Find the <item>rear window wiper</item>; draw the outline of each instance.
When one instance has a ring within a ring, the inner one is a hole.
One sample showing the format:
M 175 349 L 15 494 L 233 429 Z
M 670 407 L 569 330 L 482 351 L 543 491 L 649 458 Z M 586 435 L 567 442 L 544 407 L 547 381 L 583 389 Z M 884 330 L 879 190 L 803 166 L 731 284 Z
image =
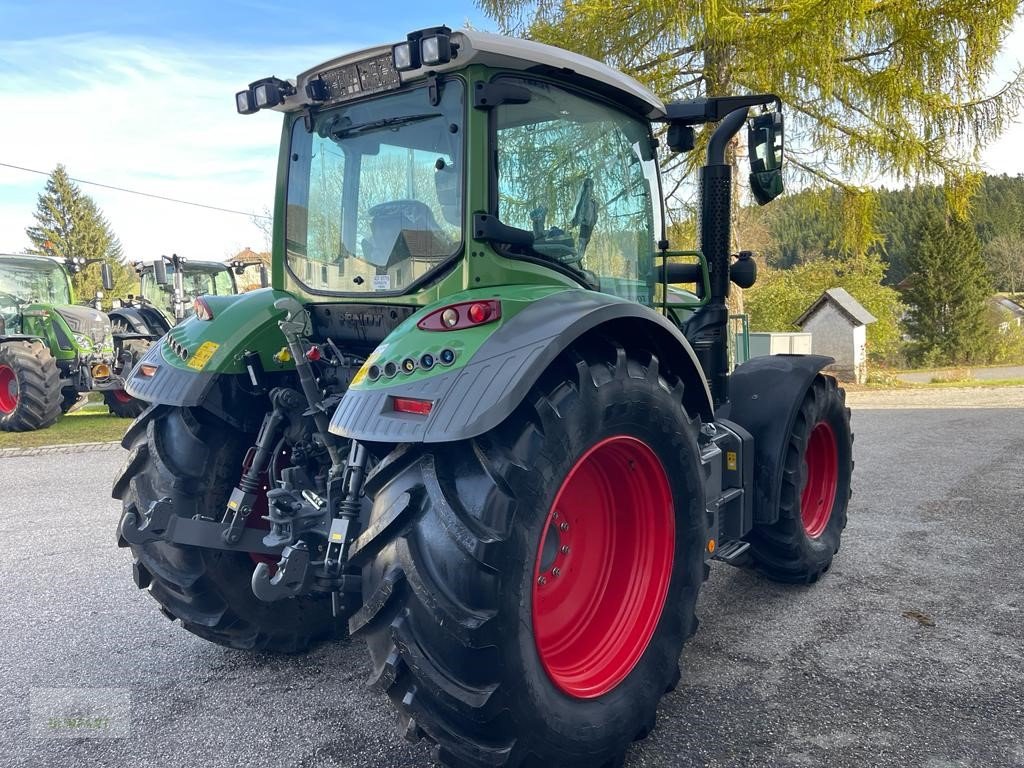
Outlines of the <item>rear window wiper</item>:
M 339 139 L 380 129 L 394 127 L 444 116 L 440 113 L 425 113 L 387 118 L 337 129 L 331 132 L 333 138 Z

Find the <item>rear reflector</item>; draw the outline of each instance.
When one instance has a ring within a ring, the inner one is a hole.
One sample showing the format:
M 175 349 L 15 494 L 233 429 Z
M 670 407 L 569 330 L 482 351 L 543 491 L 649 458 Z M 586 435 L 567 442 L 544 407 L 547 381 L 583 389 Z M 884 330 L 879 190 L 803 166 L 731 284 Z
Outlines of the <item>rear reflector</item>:
M 392 402 L 393 412 L 406 413 L 418 415 L 427 415 L 431 412 L 433 401 L 409 398 L 397 397 L 393 397 Z
M 142 364 L 139 368 L 139 373 L 141 376 L 149 378 L 154 376 L 158 370 L 159 366 L 148 364 Z

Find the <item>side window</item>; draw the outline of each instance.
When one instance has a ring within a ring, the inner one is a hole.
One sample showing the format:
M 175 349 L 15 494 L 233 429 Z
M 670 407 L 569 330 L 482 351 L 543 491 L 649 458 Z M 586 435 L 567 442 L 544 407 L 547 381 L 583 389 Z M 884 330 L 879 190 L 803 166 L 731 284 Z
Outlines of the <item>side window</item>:
M 555 86 L 537 81 L 514 79 L 515 84 L 528 88 L 532 96 L 527 104 L 502 105 L 496 111 L 498 215 L 504 224 L 534 232 L 534 254 L 556 262 L 576 272 L 597 289 L 649 305 L 652 294 L 650 275 L 656 237 L 655 216 L 661 205 L 655 201 L 657 173 L 648 125 L 601 103 L 582 98 Z

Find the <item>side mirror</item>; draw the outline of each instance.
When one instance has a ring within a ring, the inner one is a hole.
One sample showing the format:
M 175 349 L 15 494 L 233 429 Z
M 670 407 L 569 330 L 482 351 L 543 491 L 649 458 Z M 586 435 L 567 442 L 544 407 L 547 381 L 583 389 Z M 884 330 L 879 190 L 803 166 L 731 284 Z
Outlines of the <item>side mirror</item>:
M 168 278 L 165 261 L 161 258 L 154 261 L 152 265 L 154 275 L 154 279 L 157 285 L 163 286 L 168 284 Z
M 270 287 L 270 280 L 268 270 L 265 264 L 260 263 L 259 267 L 260 283 L 262 288 Z
M 101 276 L 102 286 L 105 291 L 113 291 L 114 287 L 114 280 L 112 270 L 109 263 L 103 263 L 101 266 Z
M 748 130 L 748 146 L 750 166 L 750 186 L 755 199 L 759 205 L 764 205 L 779 196 L 783 190 L 782 172 L 784 153 L 784 131 L 783 116 L 781 112 L 777 111 L 757 116 L 750 120 Z

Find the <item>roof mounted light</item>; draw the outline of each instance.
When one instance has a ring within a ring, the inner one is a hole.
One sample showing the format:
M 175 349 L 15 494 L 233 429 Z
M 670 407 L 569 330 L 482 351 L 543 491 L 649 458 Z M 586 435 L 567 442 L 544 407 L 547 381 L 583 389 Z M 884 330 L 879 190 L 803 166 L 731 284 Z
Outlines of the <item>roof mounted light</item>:
M 440 31 L 435 34 L 423 37 L 420 44 L 422 64 L 426 66 L 434 66 L 450 62 L 453 55 L 453 48 L 450 38 L 450 33 Z
M 406 71 L 418 68 L 420 64 L 419 59 L 419 46 L 417 40 L 411 39 L 393 46 L 392 52 L 393 62 L 396 70 L 401 71 Z
M 248 90 L 236 93 L 236 109 L 241 114 L 251 114 L 261 109 L 272 108 L 283 103 L 287 97 L 296 92 L 295 86 L 289 82 L 275 77 L 268 77 L 251 83 Z
M 252 114 L 258 111 L 251 90 L 247 90 L 236 93 L 236 108 L 239 114 L 245 115 Z

